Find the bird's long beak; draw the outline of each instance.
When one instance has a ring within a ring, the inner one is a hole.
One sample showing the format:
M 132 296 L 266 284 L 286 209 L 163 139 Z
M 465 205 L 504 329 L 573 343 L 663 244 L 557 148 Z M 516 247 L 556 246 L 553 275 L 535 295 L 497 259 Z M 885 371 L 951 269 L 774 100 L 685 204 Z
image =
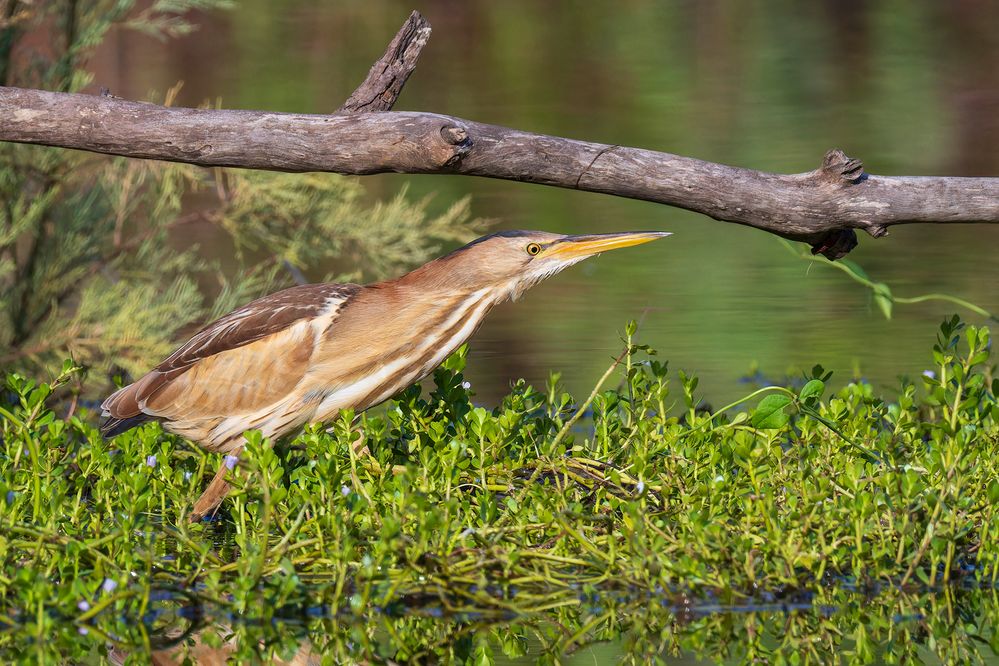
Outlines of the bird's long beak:
M 647 232 L 631 232 L 566 236 L 551 243 L 539 254 L 537 258 L 548 257 L 555 257 L 566 260 L 591 256 L 609 250 L 638 245 L 672 235 L 668 232 Z

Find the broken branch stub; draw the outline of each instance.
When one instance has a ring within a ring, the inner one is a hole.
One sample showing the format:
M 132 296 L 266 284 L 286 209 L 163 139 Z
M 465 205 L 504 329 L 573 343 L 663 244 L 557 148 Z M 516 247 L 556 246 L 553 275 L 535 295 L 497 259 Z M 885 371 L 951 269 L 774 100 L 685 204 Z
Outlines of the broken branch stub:
M 336 112 L 341 113 L 356 113 L 388 111 L 393 107 L 407 80 L 415 69 L 418 59 L 431 34 L 430 22 L 418 12 L 414 10 L 392 40 L 381 58 L 374 63 L 365 79 Z

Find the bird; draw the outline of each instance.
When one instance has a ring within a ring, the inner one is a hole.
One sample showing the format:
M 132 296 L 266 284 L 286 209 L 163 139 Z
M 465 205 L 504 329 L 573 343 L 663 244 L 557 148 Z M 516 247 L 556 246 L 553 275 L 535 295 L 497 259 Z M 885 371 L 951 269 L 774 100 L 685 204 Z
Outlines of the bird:
M 331 283 L 304 284 L 263 296 L 205 326 L 143 377 L 111 394 L 102 404 L 101 434 L 108 439 L 148 421 L 158 421 L 164 430 L 195 442 L 209 451 L 237 455 L 245 443 L 244 432 L 254 429 L 275 440 L 308 424 L 329 422 L 344 408 L 358 413 L 384 401 L 428 375 L 474 333 L 490 310 L 502 302 L 518 299 L 528 288 L 580 261 L 609 250 L 643 244 L 671 234 L 653 231 L 568 235 L 539 231 L 502 231 L 482 237 L 396 278 L 364 285 Z M 226 477 L 234 459 L 229 456 L 193 507 L 189 517 L 194 522 L 217 510 L 230 488 Z

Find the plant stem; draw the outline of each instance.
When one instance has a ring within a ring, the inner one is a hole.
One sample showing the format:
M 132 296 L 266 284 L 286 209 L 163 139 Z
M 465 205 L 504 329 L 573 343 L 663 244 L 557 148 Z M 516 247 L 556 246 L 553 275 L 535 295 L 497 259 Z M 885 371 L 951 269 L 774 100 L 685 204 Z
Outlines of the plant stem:
M 572 427 L 582 416 L 590 406 L 605 382 L 620 363 L 631 351 L 629 345 L 612 363 L 598 381 L 588 397 L 580 406 L 577 410 L 563 426 L 552 441 L 552 448 L 558 445 L 567 434 Z

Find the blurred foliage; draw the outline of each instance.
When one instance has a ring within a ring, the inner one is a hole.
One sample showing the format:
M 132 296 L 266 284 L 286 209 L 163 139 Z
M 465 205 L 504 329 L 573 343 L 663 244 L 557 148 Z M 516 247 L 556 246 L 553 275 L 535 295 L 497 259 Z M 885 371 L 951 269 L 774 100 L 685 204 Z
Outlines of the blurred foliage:
M 463 375 L 464 349 L 436 370 L 432 392 L 406 389 L 380 413 L 342 413 L 329 429 L 315 425 L 276 448 L 253 432 L 231 476 L 235 488 L 215 519 L 189 524 L 190 505 L 220 460 L 150 423 L 105 443 L 85 411 L 57 417 L 46 401 L 77 372 L 70 362 L 50 385 L 8 375 L 0 416 L 0 657 L 47 661 L 147 660 L 151 650 L 173 650 L 176 661 L 214 653 L 242 663 L 288 658 L 300 649 L 333 663 L 491 663 L 503 656 L 552 663 L 599 641 L 616 641 L 618 658 L 628 663 L 658 662 L 681 651 L 744 663 L 984 662 L 999 652 L 997 584 L 999 577 L 999 392 L 988 329 L 966 326 L 955 317 L 942 323 L 932 353 L 934 370 L 883 398 L 867 383 L 852 383 L 831 392 L 828 372 L 817 366 L 795 389 L 767 386 L 712 414 L 702 409 L 696 376 L 672 372 L 628 327 L 624 352 L 608 369 L 618 383 L 578 402 L 553 380 L 541 392 L 520 381 L 494 410 L 477 407 Z
M 180 334 L 263 293 L 304 279 L 303 270 L 337 261 L 354 269 L 335 278 L 379 279 L 427 260 L 439 251 L 441 243 L 470 240 L 483 226 L 470 218 L 467 198 L 438 215 L 428 214 L 428 196 L 412 202 L 403 190 L 386 202 L 368 203 L 359 181 L 328 174 L 291 175 L 231 170 L 205 170 L 185 165 L 107 157 L 41 147 L 2 144 L 0 154 L 0 366 L 39 374 L 70 354 L 78 364 L 139 375 L 168 353 Z M 213 0 L 160 0 L 137 8 L 134 2 L 13 3 L 13 18 L 3 28 L 6 39 L 35 22 L 54 21 L 65 29 L 54 32 L 49 57 L 36 54 L 24 71 L 12 72 L 10 83 L 76 90 L 89 81 L 80 64 L 114 25 L 168 38 L 194 29 L 184 17 L 191 8 L 217 8 L 230 4 Z M 230 236 L 238 251 L 231 262 L 207 256 L 189 234 L 194 226 L 204 235 L 208 226 Z M 168 105 L 177 93 L 176 87 L 165 95 Z

